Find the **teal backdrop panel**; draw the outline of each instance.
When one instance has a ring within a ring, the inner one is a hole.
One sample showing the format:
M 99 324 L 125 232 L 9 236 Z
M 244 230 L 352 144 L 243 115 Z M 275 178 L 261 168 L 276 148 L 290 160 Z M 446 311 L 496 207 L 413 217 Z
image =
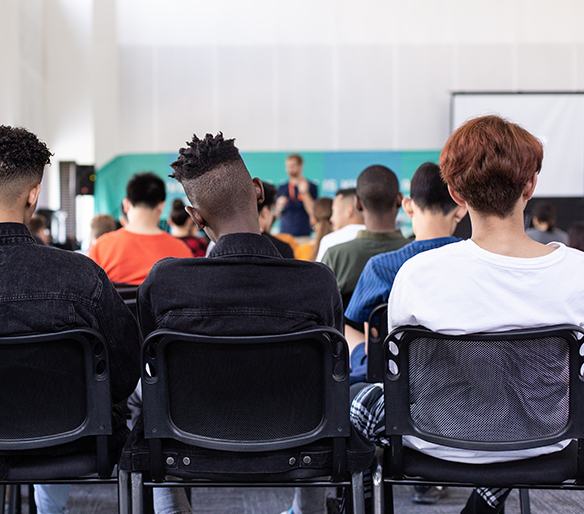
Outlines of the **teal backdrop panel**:
M 438 163 L 440 150 L 427 151 L 382 151 L 360 152 L 300 152 L 304 159 L 304 175 L 310 180 L 318 184 L 320 196 L 334 197 L 336 191 L 340 188 L 355 187 L 357 177 L 366 167 L 376 164 L 385 165 L 394 171 L 398 177 L 402 194 L 408 195 L 411 178 L 418 166 L 427 161 Z M 125 195 L 126 182 L 136 173 L 150 171 L 158 175 L 165 181 L 167 192 L 167 201 L 163 215 L 163 219 L 167 217 L 174 199 L 179 198 L 187 202 L 182 186 L 175 180 L 168 177 L 172 172 L 170 165 L 177 157 L 177 153 L 164 153 L 162 154 L 130 154 L 117 157 L 98 170 L 95 188 L 95 213 L 106 213 L 118 218 L 121 211 L 121 202 Z M 285 159 L 289 152 L 242 152 L 242 156 L 252 176 L 277 185 L 286 182 Z M 409 232 L 410 221 L 402 211 L 397 219 L 404 232 Z

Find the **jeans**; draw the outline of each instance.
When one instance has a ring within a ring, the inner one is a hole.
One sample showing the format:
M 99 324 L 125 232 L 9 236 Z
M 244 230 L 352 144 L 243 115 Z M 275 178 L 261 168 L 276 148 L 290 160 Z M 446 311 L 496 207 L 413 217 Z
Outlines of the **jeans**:
M 59 484 L 57 485 L 35 485 L 35 501 L 37 505 L 38 514 L 64 514 L 70 490 L 70 485 L 66 484 Z M 153 495 L 154 510 L 155 514 L 191 514 L 191 508 L 183 488 L 154 488 Z

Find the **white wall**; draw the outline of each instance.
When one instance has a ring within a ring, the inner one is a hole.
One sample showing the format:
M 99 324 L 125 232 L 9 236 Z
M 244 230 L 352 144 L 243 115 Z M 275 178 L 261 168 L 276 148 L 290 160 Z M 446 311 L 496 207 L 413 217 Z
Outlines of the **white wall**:
M 220 4 L 187 0 L 117 0 L 117 35 L 119 46 L 119 152 L 176 151 L 191 134 L 220 130 L 236 139 L 243 150 L 312 150 L 439 149 L 449 133 L 450 92 L 454 90 L 584 90 L 584 34 L 577 20 L 584 19 L 584 3 L 577 0 L 546 1 L 496 0 L 491 2 L 451 0 L 369 0 L 358 2 L 331 0 L 304 0 L 286 3 L 263 0 L 224 0 Z

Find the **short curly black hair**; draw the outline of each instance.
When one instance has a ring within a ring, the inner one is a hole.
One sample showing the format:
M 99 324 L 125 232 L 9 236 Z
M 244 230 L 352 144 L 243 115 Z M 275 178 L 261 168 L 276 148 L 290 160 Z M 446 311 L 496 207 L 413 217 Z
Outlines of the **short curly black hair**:
M 208 134 L 201 140 L 194 134 L 191 142 L 187 142 L 188 147 L 179 149 L 179 158 L 170 165 L 175 172 L 169 176 L 182 183 L 185 180 L 192 180 L 200 177 L 206 173 L 228 162 L 242 159 L 238 150 L 234 144 L 234 139 L 224 139 L 223 134 L 220 132 L 215 136 Z
M 0 182 L 4 183 L 16 180 L 23 180 L 40 182 L 42 178 L 45 165 L 50 164 L 51 153 L 44 142 L 40 141 L 34 134 L 23 128 L 19 128 L 3 125 L 0 128 Z

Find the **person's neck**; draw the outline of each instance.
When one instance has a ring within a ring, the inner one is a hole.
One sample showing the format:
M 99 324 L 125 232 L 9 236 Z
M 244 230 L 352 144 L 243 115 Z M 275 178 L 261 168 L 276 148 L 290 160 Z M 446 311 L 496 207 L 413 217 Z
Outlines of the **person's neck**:
M 153 235 L 161 233 L 162 231 L 158 226 L 160 219 L 160 214 L 158 210 L 148 209 L 140 207 L 135 207 L 127 212 L 128 222 L 124 228 L 128 231 L 133 233 L 145 235 Z
M 257 218 L 254 220 L 238 219 L 228 220 L 218 224 L 213 232 L 215 235 L 217 241 L 221 236 L 237 233 L 249 233 L 261 235 L 261 232 Z
M 397 213 L 393 211 L 391 212 L 380 214 L 374 214 L 364 210 L 363 213 L 363 222 L 367 231 L 380 232 L 389 232 L 395 230 L 395 219 Z
M 492 253 L 511 257 L 530 258 L 540 257 L 552 253 L 554 249 L 533 240 L 526 235 L 524 227 L 523 210 L 516 208 L 511 215 L 501 218 L 497 216 L 480 214 L 468 208 L 471 220 L 472 232 L 471 240 L 481 248 Z
M 415 214 L 416 217 L 413 221 L 415 236 L 416 241 L 420 241 L 448 237 L 452 236 L 457 225 L 452 216 L 445 216 L 441 214 L 435 214 L 431 212 L 419 212 Z
M 173 225 L 171 228 L 171 234 L 176 237 L 181 238 L 188 237 L 190 234 L 190 228 L 187 226 L 179 226 Z
M 25 209 L 21 208 L 7 207 L 0 206 L 0 223 L 15 223 L 26 224 L 26 214 Z

